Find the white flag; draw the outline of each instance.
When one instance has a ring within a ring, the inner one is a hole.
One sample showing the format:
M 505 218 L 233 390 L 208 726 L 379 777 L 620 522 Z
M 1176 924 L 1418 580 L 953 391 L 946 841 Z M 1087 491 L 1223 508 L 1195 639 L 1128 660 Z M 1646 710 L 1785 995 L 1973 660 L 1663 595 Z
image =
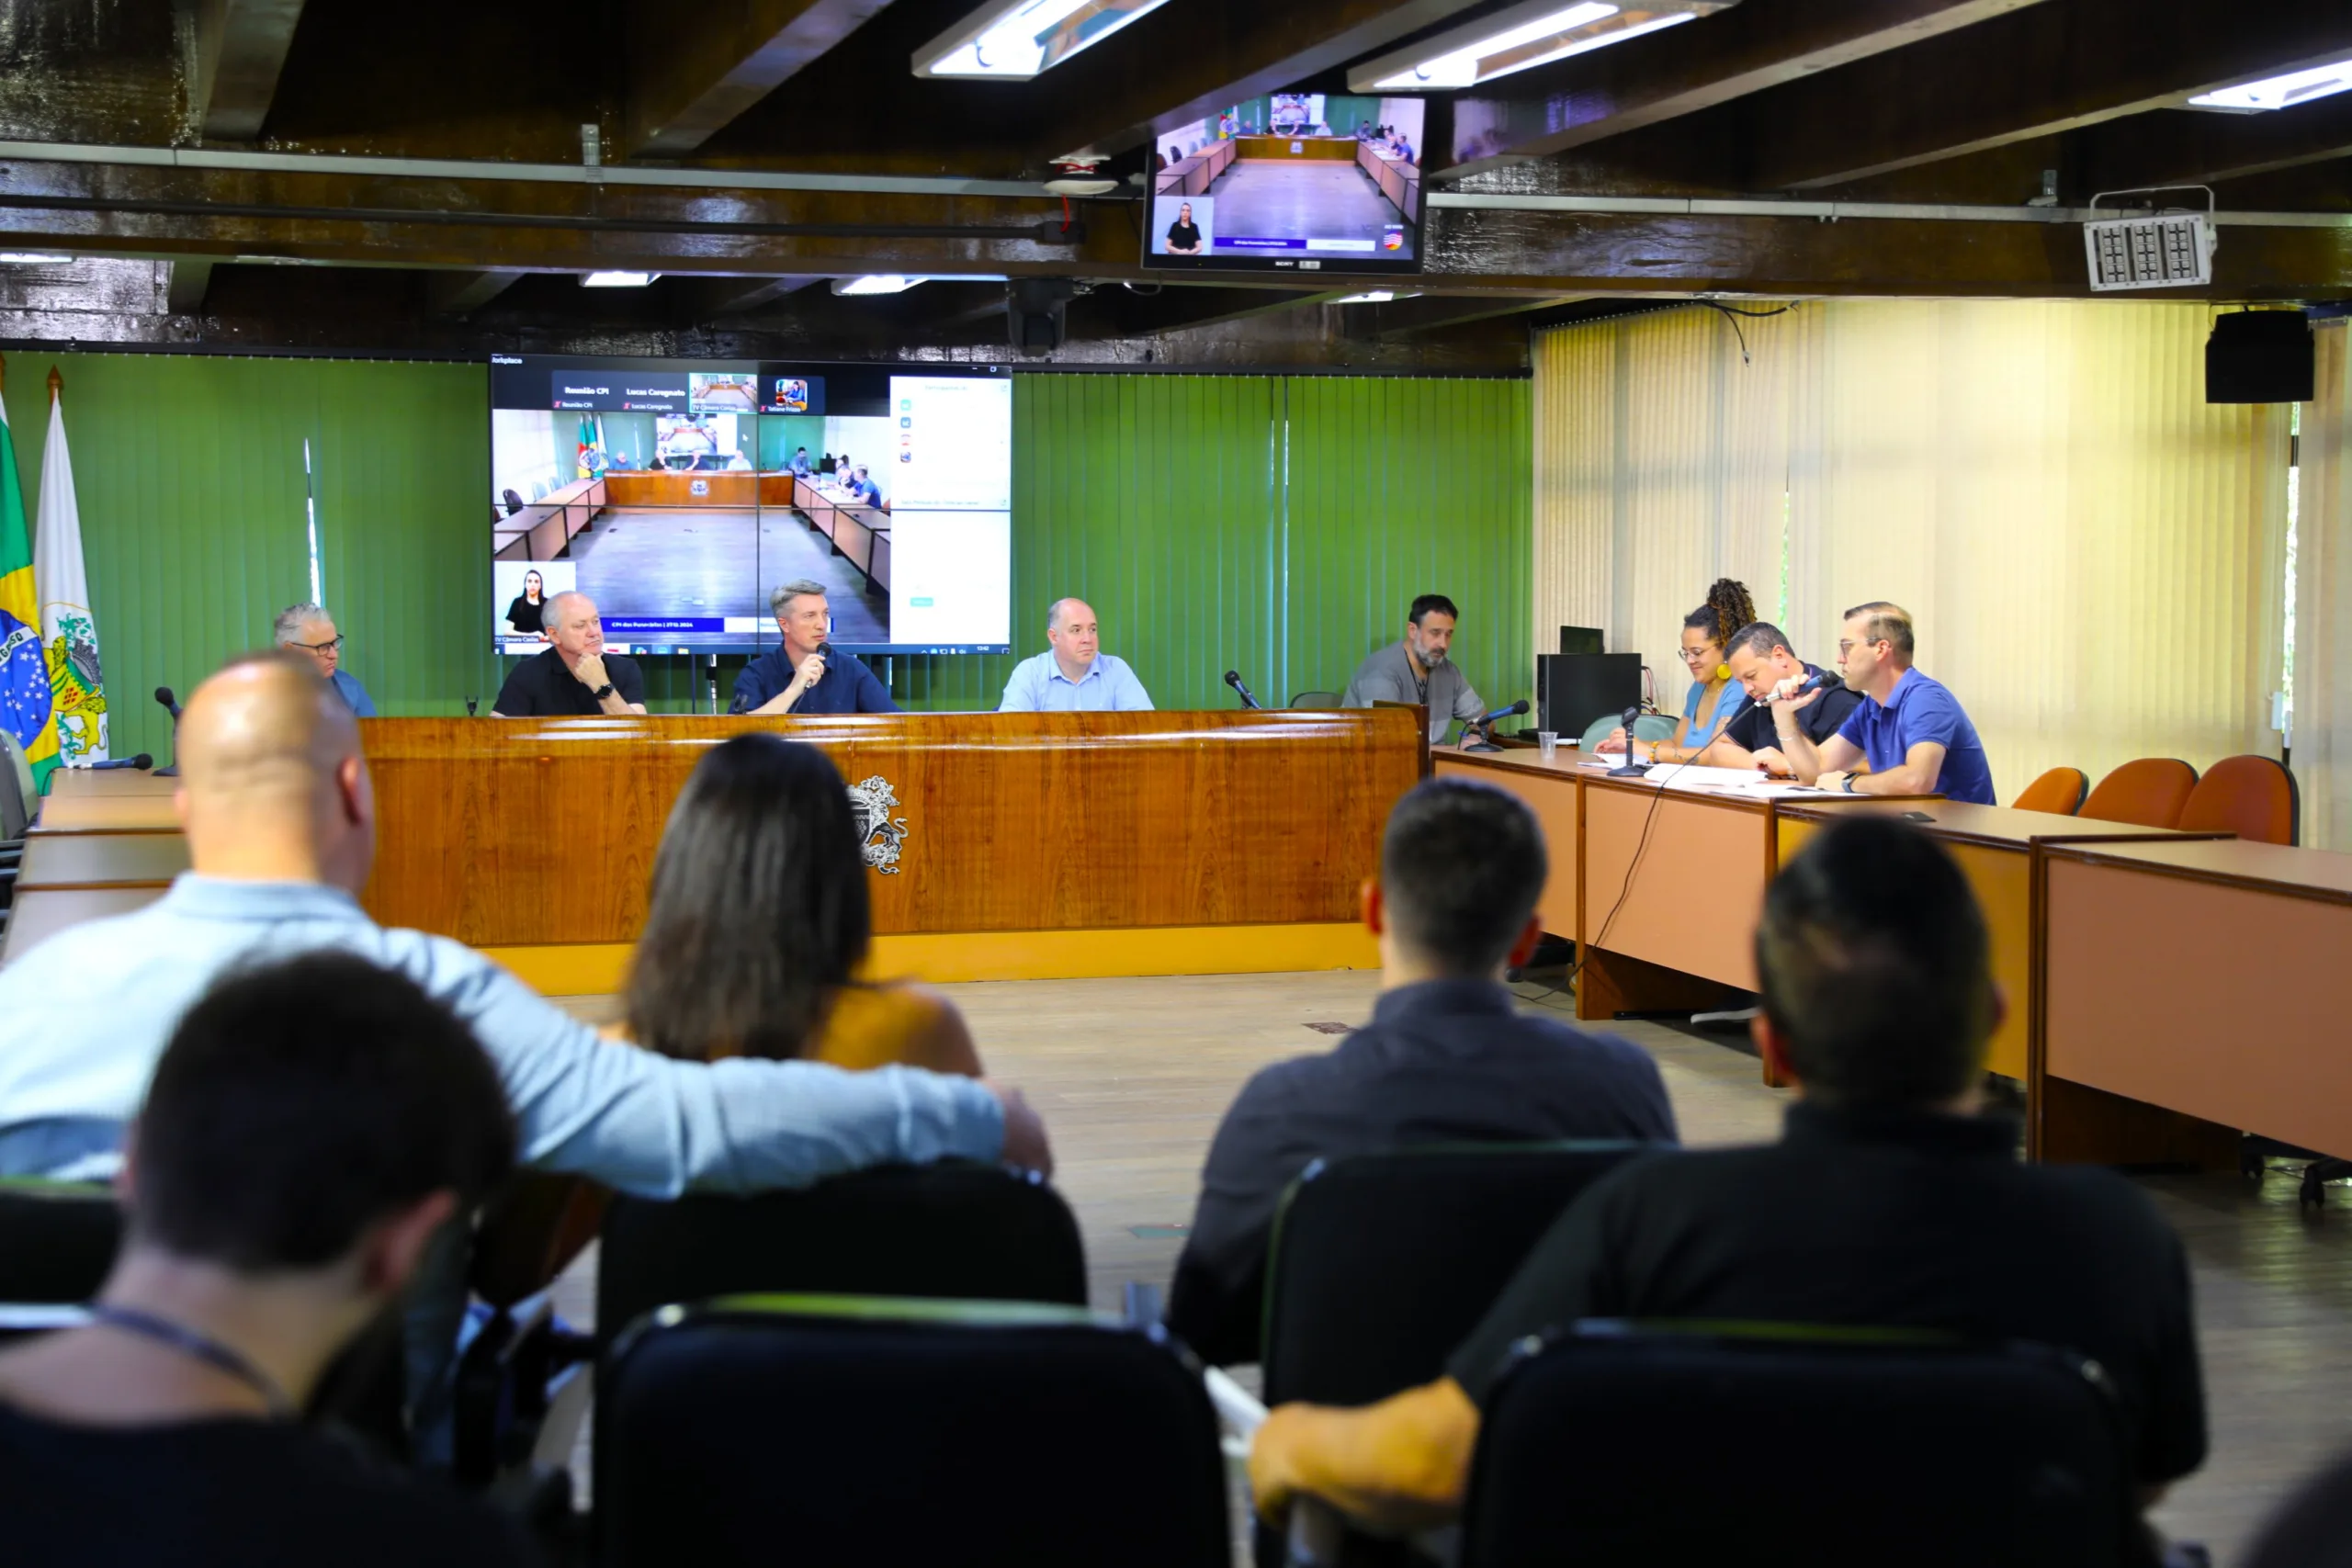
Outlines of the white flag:
M 107 758 L 107 721 L 97 633 L 90 604 L 73 473 L 60 398 L 53 395 L 39 495 L 33 564 L 42 634 L 54 694 L 60 762 L 67 766 L 84 766 Z

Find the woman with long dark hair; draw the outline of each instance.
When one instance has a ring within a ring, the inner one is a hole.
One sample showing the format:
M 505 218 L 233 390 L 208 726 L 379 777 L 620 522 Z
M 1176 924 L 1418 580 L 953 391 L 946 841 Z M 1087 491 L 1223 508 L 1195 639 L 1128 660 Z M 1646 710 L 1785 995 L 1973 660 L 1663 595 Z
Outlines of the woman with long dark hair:
M 508 624 L 516 634 L 528 637 L 544 637 L 545 593 L 542 574 L 535 569 L 526 572 L 522 591 L 510 604 L 506 616 Z
M 854 1069 L 899 1063 L 978 1077 L 982 1069 L 968 1031 L 952 1004 L 915 986 L 859 979 L 871 941 L 867 874 L 845 784 L 823 751 L 763 731 L 737 736 L 708 751 L 697 764 L 672 810 L 654 863 L 649 915 L 632 961 L 625 993 L 627 1034 L 639 1044 L 675 1056 L 707 1060 L 733 1055 L 815 1059 Z

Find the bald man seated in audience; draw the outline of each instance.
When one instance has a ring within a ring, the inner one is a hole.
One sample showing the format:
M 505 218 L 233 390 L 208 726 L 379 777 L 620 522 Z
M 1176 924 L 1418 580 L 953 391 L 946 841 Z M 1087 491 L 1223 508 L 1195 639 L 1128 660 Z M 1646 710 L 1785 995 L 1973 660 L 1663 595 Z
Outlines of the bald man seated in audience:
M 732 1058 L 704 1065 L 605 1043 L 482 955 L 447 938 L 375 925 L 357 902 L 376 853 L 372 788 L 351 713 L 304 662 L 268 654 L 236 662 L 198 687 L 179 722 L 180 807 L 193 868 L 148 908 L 70 928 L 0 970 L 0 1175 L 111 1171 L 120 1139 L 176 1018 L 217 976 L 242 964 L 317 949 L 346 950 L 409 976 L 458 1011 L 496 1061 L 520 1123 L 524 1161 L 543 1169 L 581 1174 L 625 1191 L 666 1198 L 690 1189 L 742 1191 L 797 1186 L 853 1168 L 956 1156 L 1048 1167 L 1042 1126 L 1013 1089 L 899 1066 L 854 1073 L 809 1062 Z
M 1658 1154 L 1621 1166 L 1566 1209 L 1438 1381 L 1358 1410 L 1290 1404 L 1273 1411 L 1254 1439 L 1250 1472 L 1261 1514 L 1279 1520 L 1296 1494 L 1318 1495 L 1373 1529 L 1410 1530 L 1443 1522 L 1461 1508 L 1486 1397 L 1517 1346 L 1585 1318 L 1691 1319 L 1901 1327 L 2062 1346 L 2097 1359 L 2112 1381 L 2144 1502 L 2200 1465 L 2207 1446 L 2201 1378 L 2184 1247 L 2141 1190 L 2104 1168 L 2020 1164 L 2017 1124 L 1981 1105 L 1985 1048 L 2005 1005 L 1990 974 L 1987 927 L 1956 863 L 1914 828 L 1889 818 L 1844 819 L 1815 837 L 1770 886 L 1756 941 L 1762 1007 L 1753 1029 L 1760 1049 L 1798 1088 L 1781 1142 L 1770 1146 Z M 1826 1484 L 1791 1456 L 1792 1484 Z
M 1380 941 L 1383 987 L 1371 1021 L 1330 1052 L 1278 1064 L 1255 1074 L 1223 1119 L 1207 1157 L 1196 1213 L 1173 1279 L 1166 1322 L 1197 1353 L 1216 1363 L 1257 1361 L 1269 1240 L 1283 1193 L 1311 1163 L 1423 1144 L 1589 1139 L 1675 1142 L 1676 1122 L 1658 1069 L 1647 1053 L 1620 1039 L 1588 1034 L 1556 1019 L 1521 1011 L 1502 979 L 1506 967 L 1525 962 L 1543 933 L 1534 906 L 1547 877 L 1547 849 L 1536 818 L 1516 796 L 1472 780 L 1437 779 L 1420 784 L 1396 806 L 1385 829 L 1379 880 L 1362 889 L 1363 921 Z
M 436 1232 L 482 1201 L 513 1164 L 515 1132 L 496 1072 L 465 1025 L 411 981 L 347 954 L 316 953 L 227 977 L 181 1019 L 149 1086 L 122 1186 L 127 1238 L 87 1324 L 28 1339 L 0 1355 L 0 1535 L 13 1568 L 83 1568 L 88 1564 L 336 1564 L 340 1568 L 500 1568 L 530 1561 L 519 1534 L 492 1510 L 364 1462 L 359 1451 L 297 1421 L 334 1359 L 399 1295 Z

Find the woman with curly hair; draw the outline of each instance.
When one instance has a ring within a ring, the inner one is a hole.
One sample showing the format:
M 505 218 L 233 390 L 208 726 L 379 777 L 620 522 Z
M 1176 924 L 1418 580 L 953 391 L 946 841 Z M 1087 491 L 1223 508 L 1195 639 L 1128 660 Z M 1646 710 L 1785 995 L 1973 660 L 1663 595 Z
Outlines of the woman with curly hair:
M 1673 739 L 1655 745 L 1650 760 L 1657 763 L 1705 762 L 1705 752 L 1747 700 L 1724 663 L 1726 648 L 1735 633 L 1756 619 L 1753 601 L 1747 588 L 1736 580 L 1718 580 L 1708 592 L 1705 604 L 1685 617 L 1679 651 L 1692 679 Z M 1600 751 L 1623 750 L 1626 741 L 1622 727 L 1600 744 Z

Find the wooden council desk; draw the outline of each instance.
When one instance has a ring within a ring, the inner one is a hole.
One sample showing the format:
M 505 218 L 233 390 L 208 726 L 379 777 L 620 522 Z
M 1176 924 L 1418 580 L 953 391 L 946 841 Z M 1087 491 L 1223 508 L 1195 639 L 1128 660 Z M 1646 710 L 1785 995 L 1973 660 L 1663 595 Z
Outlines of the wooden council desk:
M 1939 799 L 1905 802 L 1824 797 L 1782 797 L 1776 805 L 1776 863 L 1784 862 L 1824 826 L 1843 815 L 1917 813 L 1928 819 L 1916 824 L 1951 853 L 1970 884 L 1988 923 L 1994 977 L 2005 991 L 2008 1011 L 1991 1043 L 1986 1064 L 1991 1071 L 2027 1084 L 2030 1106 L 2030 1043 L 2033 1012 L 2038 1003 L 2038 929 L 2033 908 L 2033 851 L 2037 844 L 2188 840 L 2185 835 L 2132 825 Z
M 803 718 L 363 719 L 379 820 L 378 861 L 364 902 L 379 921 L 444 933 L 490 952 L 544 993 L 614 991 L 644 918 L 653 856 L 677 791 L 705 750 L 748 728 L 766 728 L 825 749 L 865 806 L 861 807 L 876 933 L 875 970 L 939 981 L 1376 966 L 1376 943 L 1358 924 L 1358 887 L 1376 871 L 1380 836 L 1392 804 L 1419 779 L 1424 750 L 1413 710 L 871 715 Z
M 2346 1050 L 2346 959 L 2352 952 L 2352 855 L 2237 840 L 2050 845 L 2036 850 L 2036 882 L 2046 934 L 2035 1047 L 2041 1157 L 2130 1162 L 2187 1160 L 2211 1166 L 2234 1164 L 2240 1129 L 2340 1157 L 2352 1157 L 2352 1053 Z

